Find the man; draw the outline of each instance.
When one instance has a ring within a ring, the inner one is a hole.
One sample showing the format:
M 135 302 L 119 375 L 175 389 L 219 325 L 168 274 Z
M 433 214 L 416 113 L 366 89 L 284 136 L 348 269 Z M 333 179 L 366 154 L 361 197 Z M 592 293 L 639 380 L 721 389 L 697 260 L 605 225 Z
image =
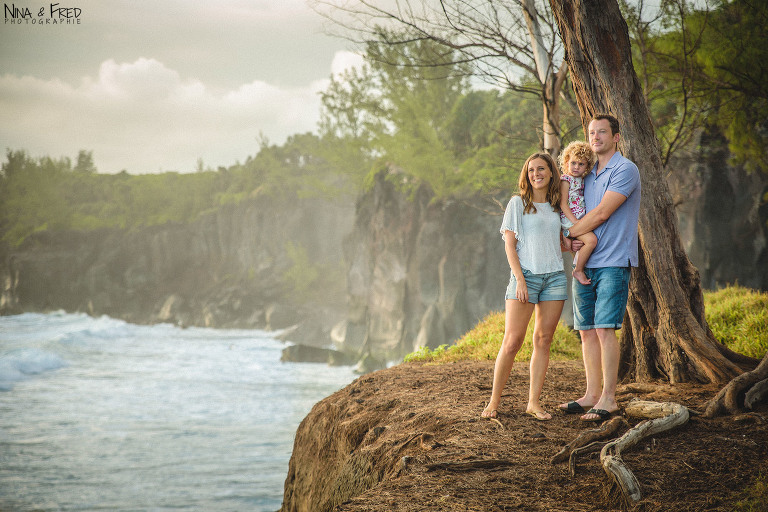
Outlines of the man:
M 588 126 L 588 140 L 597 157 L 597 164 L 585 179 L 585 191 L 586 215 L 569 229 L 564 232 L 564 236 L 572 238 L 593 230 L 598 239 L 597 247 L 588 260 L 585 271 L 591 283 L 584 285 L 573 279 L 574 328 L 580 331 L 586 378 L 586 391 L 583 397 L 559 406 L 565 413 L 580 413 L 583 421 L 604 421 L 618 410 L 615 394 L 618 377 L 619 345 L 615 330 L 621 327 L 626 307 L 629 287 L 630 267 L 638 266 L 638 221 L 640 205 L 641 183 L 637 166 L 617 152 L 617 144 L 620 137 L 618 120 L 610 114 L 595 115 Z M 580 248 L 580 242 L 573 240 L 573 250 Z

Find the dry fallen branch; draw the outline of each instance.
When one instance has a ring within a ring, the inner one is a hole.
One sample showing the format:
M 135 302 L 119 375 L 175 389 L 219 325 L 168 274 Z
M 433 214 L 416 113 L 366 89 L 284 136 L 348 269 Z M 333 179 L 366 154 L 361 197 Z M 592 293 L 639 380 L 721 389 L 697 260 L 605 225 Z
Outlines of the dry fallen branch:
M 556 464 L 568 460 L 574 450 L 591 444 L 596 441 L 615 436 L 620 427 L 626 425 L 626 421 L 620 416 L 616 416 L 602 425 L 598 428 L 588 430 L 581 433 L 572 441 L 561 449 L 562 450 L 551 458 L 551 463 Z
M 489 460 L 484 460 L 464 462 L 451 462 L 430 464 L 425 467 L 427 471 L 441 470 L 452 471 L 464 471 L 487 470 L 491 470 L 515 465 L 514 461 L 501 459 L 491 459 Z
M 622 437 L 607 444 L 602 449 L 600 458 L 605 472 L 618 486 L 625 497 L 634 502 L 640 500 L 641 494 L 638 481 L 633 474 L 625 465 L 621 457 L 621 452 L 635 445 L 644 438 L 679 426 L 687 422 L 689 417 L 688 409 L 680 404 L 651 402 L 634 400 L 625 409 L 626 414 L 631 417 L 653 418 L 642 422 L 627 432 Z
M 503 429 L 505 428 L 503 424 L 496 418 L 490 418 L 491 421 L 496 423 Z

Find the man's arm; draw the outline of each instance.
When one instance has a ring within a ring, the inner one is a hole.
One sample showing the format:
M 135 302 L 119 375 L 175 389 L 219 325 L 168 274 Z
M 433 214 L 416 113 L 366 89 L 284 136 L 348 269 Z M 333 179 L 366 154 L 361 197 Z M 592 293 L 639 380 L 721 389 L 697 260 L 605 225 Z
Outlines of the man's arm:
M 610 190 L 605 192 L 604 196 L 598 206 L 589 212 L 581 219 L 569 229 L 569 237 L 573 238 L 594 230 L 603 223 L 626 201 L 627 197 L 620 193 Z

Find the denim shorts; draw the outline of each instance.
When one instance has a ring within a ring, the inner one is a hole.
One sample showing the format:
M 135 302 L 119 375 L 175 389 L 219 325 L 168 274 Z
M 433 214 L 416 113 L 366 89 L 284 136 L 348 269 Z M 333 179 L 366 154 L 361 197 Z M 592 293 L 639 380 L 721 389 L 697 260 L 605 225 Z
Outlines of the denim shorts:
M 523 268 L 523 274 L 528 290 L 528 302 L 535 304 L 541 301 L 563 301 L 567 299 L 567 280 L 564 271 L 540 274 L 534 274 Z M 517 282 L 514 273 L 510 272 L 510 279 L 506 290 L 505 299 L 516 299 L 516 290 Z
M 626 309 L 631 271 L 630 267 L 606 267 L 604 268 L 585 268 L 585 274 L 592 282 L 588 285 L 583 285 L 574 278 L 572 282 L 574 323 L 574 330 L 589 330 L 597 328 L 616 329 L 621 328 Z

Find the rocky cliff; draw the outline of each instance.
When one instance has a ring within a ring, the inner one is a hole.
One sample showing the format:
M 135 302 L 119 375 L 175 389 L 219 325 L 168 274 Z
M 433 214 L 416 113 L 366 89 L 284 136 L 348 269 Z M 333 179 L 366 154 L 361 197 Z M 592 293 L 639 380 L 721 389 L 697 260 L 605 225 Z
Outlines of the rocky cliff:
M 422 187 L 412 196 L 401 193 L 394 183 L 403 176 L 385 172 L 378 174 L 373 187 L 359 199 L 357 207 L 314 200 L 289 205 L 263 199 L 221 208 L 187 224 L 157 226 L 135 231 L 105 230 L 95 232 L 37 233 L 16 250 L 5 250 L 3 307 L 4 312 L 62 310 L 108 315 L 137 323 L 168 322 L 183 325 L 280 329 L 299 324 L 298 330 L 290 332 L 290 340 L 323 345 L 335 340 L 337 348 L 355 357 L 370 356 L 376 366 L 399 359 L 419 346 L 432 347 L 453 342 L 490 311 L 502 309 L 508 271 L 498 227 L 503 213 L 497 204 L 485 204 L 493 210 L 490 214 L 470 203 L 433 201 L 433 195 Z M 323 289 L 318 301 L 304 305 L 287 294 L 284 276 L 291 270 L 288 245 L 302 247 L 310 262 L 323 272 L 338 271 L 337 289 Z
M 354 230 L 345 242 L 349 312 L 349 317 L 334 330 L 334 341 L 346 350 L 368 353 L 379 359 L 398 359 L 419 347 L 435 347 L 455 341 L 490 311 L 504 309 L 503 296 L 509 273 L 499 229 L 503 211 L 495 204 L 488 214 L 476 204 L 455 201 L 437 202 L 426 188 L 419 188 L 410 198 L 397 190 L 396 181 L 405 178 L 394 171 L 380 172 L 372 189 L 358 201 Z
M 323 336 L 326 344 L 331 326 L 345 315 L 345 295 L 343 283 L 327 289 L 320 306 L 307 304 L 293 297 L 285 275 L 302 262 L 287 257 L 289 246 L 307 256 L 308 264 L 320 271 L 335 271 L 343 282 L 342 239 L 351 230 L 355 205 L 310 199 L 288 205 L 268 199 L 254 199 L 236 206 L 227 206 L 207 214 L 188 224 L 170 224 L 131 231 L 114 229 L 89 232 L 38 233 L 28 238 L 22 246 L 13 250 L 6 248 L 2 259 L 4 284 L 2 308 L 7 312 L 56 310 L 83 311 L 96 315 L 104 314 L 138 323 L 158 322 L 217 327 L 248 327 L 278 329 L 298 324 L 311 327 L 306 337 Z
M 296 325 L 290 340 L 323 345 L 332 340 L 338 349 L 354 357 L 371 356 L 374 366 L 398 360 L 418 347 L 434 347 L 455 341 L 489 312 L 502 309 L 508 269 L 498 228 L 506 197 L 498 197 L 499 204 L 470 200 L 437 201 L 425 187 L 405 195 L 396 184 L 407 178 L 393 170 L 378 173 L 371 188 L 354 205 L 309 199 L 290 204 L 259 198 L 203 215 L 191 224 L 157 226 L 133 232 L 118 230 L 83 233 L 37 233 L 16 250 L 1 249 L 0 267 L 3 283 L 0 312 L 61 309 L 109 315 L 139 323 L 162 321 L 186 325 L 279 329 Z M 693 263 L 699 268 L 705 289 L 733 283 L 768 291 L 768 203 L 763 199 L 768 191 L 768 177 L 731 165 L 722 137 L 702 132 L 695 151 L 675 162 L 668 181 L 676 201 L 681 237 Z M 301 284 L 303 264 L 324 275 L 339 274 L 334 286 L 322 285 L 314 301 L 302 300 L 312 290 L 287 290 L 286 276 Z M 289 248 L 299 248 L 307 258 L 306 264 L 291 258 Z
M 703 288 L 714 289 L 735 283 L 755 289 L 768 290 L 768 175 L 757 172 L 746 172 L 743 167 L 732 164 L 726 141 L 720 133 L 704 131 L 698 137 L 696 151 L 677 160 L 672 166 L 675 170 L 667 179 L 675 201 L 681 237 L 690 259 L 700 272 Z

